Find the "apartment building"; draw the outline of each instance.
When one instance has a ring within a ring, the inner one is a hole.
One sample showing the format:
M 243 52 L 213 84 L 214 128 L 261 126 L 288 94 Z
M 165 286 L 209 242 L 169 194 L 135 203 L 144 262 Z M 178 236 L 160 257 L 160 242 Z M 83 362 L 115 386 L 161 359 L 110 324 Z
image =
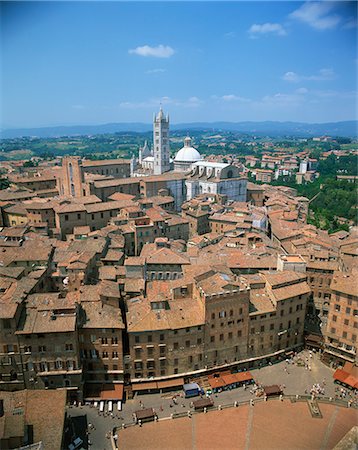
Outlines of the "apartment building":
M 346 361 L 357 364 L 357 347 L 358 325 L 358 299 L 357 272 L 353 271 L 348 273 L 335 271 L 331 285 L 332 297 L 330 304 L 328 315 L 328 321 L 326 331 L 324 353 L 324 357 L 327 362 L 340 365 L 344 365 Z
M 79 330 L 79 341 L 80 357 L 82 362 L 85 382 L 89 384 L 102 384 L 123 381 L 123 340 L 124 326 L 121 309 L 101 301 L 87 301 L 85 293 L 83 292 L 81 304 L 80 315 L 82 318 Z
M 58 293 L 43 293 L 28 296 L 16 334 L 18 338 L 22 361 L 27 385 L 33 389 L 50 387 L 55 388 L 63 387 L 68 389 L 70 398 L 76 398 L 81 395 L 82 387 L 82 372 L 77 333 L 77 306 L 66 299 L 60 297 Z
M 125 358 L 125 370 L 132 380 L 155 377 L 164 377 L 186 373 L 199 369 L 204 363 L 204 333 L 205 317 L 202 302 L 198 299 L 192 299 L 190 287 L 177 287 L 171 295 L 168 291 L 168 284 L 161 281 L 155 281 L 148 284 L 146 297 L 133 298 L 126 301 L 127 328 L 129 345 L 129 353 Z
M 307 303 L 311 292 L 310 288 L 306 281 L 306 274 L 289 271 L 283 272 L 264 272 L 260 274 L 249 276 L 250 288 L 250 318 L 248 347 L 250 356 L 266 355 L 284 350 L 288 351 L 303 346 L 304 324 Z

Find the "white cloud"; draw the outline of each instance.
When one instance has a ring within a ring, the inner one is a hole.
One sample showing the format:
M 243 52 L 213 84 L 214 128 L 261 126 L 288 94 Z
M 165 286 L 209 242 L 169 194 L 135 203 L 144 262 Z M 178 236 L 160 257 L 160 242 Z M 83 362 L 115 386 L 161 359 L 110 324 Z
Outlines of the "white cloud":
M 352 18 L 348 20 L 343 26 L 344 29 L 350 29 L 357 28 L 358 25 L 357 20 L 358 19 Z
M 290 18 L 298 20 L 309 25 L 313 28 L 319 30 L 326 30 L 335 28 L 338 25 L 342 18 L 337 14 L 333 14 L 332 11 L 336 6 L 336 2 L 330 1 L 322 1 L 318 2 L 314 1 L 305 2 L 301 7 L 294 11 L 289 15 Z
M 288 72 L 286 72 L 282 77 L 283 80 L 291 82 L 296 82 L 300 81 L 300 77 L 297 73 L 290 71 Z
M 148 74 L 152 74 L 165 73 L 166 71 L 166 69 L 158 68 L 154 69 L 151 69 L 146 71 L 145 73 Z
M 227 94 L 229 95 L 224 95 L 220 98 L 224 101 L 229 102 L 243 102 L 245 103 L 250 101 L 250 99 L 239 96 L 232 94 Z
M 204 102 L 195 96 L 190 97 L 187 99 L 174 99 L 167 96 L 162 97 L 149 99 L 144 101 L 136 102 L 125 101 L 120 103 L 119 106 L 120 108 L 131 109 L 139 109 L 154 108 L 158 108 L 161 103 L 163 106 L 167 105 L 186 108 L 194 108 L 200 106 Z
M 236 36 L 236 32 L 232 31 L 230 32 L 228 32 L 224 34 L 224 37 L 231 38 L 235 38 Z
M 168 58 L 172 56 L 175 52 L 174 49 L 169 46 L 159 45 L 155 47 L 147 46 L 149 45 L 143 45 L 145 46 L 141 46 L 134 48 L 136 49 L 130 49 L 129 52 L 131 54 L 135 54 L 141 56 L 147 57 Z
M 271 34 L 279 36 L 284 36 L 288 35 L 285 29 L 281 24 L 277 23 L 266 23 L 262 24 L 253 24 L 248 31 L 251 37 L 253 38 L 264 35 Z
M 300 75 L 294 72 L 290 71 L 285 73 L 281 78 L 285 81 L 291 82 L 310 81 L 327 81 L 332 80 L 336 78 L 336 75 L 333 69 L 329 68 L 322 68 L 317 74 L 309 75 Z
M 308 89 L 307 89 L 303 87 L 301 88 L 296 89 L 295 93 L 303 95 L 308 93 Z

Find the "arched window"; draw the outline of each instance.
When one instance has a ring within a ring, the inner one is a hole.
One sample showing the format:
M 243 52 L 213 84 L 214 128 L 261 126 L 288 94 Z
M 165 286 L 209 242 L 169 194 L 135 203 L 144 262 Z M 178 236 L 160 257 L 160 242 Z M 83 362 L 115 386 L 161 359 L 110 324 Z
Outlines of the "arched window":
M 230 169 L 227 173 L 227 178 L 232 178 L 233 176 L 233 171 Z

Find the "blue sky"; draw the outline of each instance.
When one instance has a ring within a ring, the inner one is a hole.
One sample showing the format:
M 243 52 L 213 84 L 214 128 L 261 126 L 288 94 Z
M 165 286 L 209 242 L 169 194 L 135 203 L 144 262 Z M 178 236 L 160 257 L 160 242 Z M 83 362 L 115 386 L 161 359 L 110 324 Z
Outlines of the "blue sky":
M 150 122 L 160 103 L 170 114 L 172 122 L 270 120 L 312 122 L 349 120 L 357 118 L 357 4 L 353 2 L 148 2 L 1 2 L 1 51 L 2 55 L 1 104 L 0 127 L 25 127 L 70 124 L 97 124 L 111 122 Z

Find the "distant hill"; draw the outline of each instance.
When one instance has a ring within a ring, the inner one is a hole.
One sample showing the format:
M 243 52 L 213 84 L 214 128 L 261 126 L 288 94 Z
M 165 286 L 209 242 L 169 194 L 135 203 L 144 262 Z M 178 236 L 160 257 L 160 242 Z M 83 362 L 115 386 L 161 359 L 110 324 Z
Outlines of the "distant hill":
M 275 137 L 280 136 L 288 136 L 307 137 L 327 135 L 331 136 L 350 137 L 358 137 L 358 121 L 347 121 L 327 123 L 315 123 L 315 124 L 295 122 L 286 122 L 266 121 L 264 122 L 202 122 L 171 124 L 171 130 L 197 130 L 230 131 L 262 136 L 262 135 Z M 69 136 L 108 134 L 119 132 L 149 132 L 152 128 L 152 124 L 138 123 L 134 123 L 112 123 L 100 125 L 64 126 L 53 127 L 33 128 L 6 129 L 0 131 L 0 138 L 5 139 L 23 137 L 36 137 L 43 138 Z

